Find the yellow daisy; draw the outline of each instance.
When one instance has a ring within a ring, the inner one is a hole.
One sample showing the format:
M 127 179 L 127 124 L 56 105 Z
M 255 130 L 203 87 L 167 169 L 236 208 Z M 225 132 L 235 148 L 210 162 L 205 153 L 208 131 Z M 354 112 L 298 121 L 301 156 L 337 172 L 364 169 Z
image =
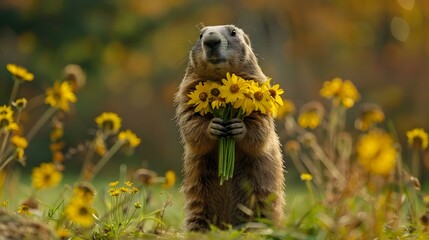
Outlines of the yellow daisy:
M 302 173 L 300 176 L 301 180 L 304 181 L 310 181 L 314 178 L 313 177 L 311 174 L 307 173 Z
M 365 131 L 369 130 L 369 129 L 377 123 L 384 121 L 385 117 L 385 116 L 382 110 L 378 105 L 372 104 L 367 104 L 362 107 L 360 115 L 356 120 L 355 122 L 355 126 L 358 130 Z
M 166 172 L 165 176 L 165 180 L 162 186 L 163 188 L 168 189 L 172 187 L 173 186 L 174 186 L 176 179 L 176 175 L 174 171 L 169 170 L 169 171 Z
M 237 101 L 239 99 L 243 99 L 246 92 L 247 87 L 247 83 L 243 78 L 239 77 L 234 74 L 227 73 L 226 77 L 227 78 L 222 80 L 223 84 L 223 85 L 219 87 L 220 93 L 220 97 L 225 98 L 225 102 L 228 103 L 233 103 Z
M 9 116 L 12 117 L 13 115 L 13 111 L 11 107 L 10 106 L 2 105 L 4 106 L 0 106 L 0 117 L 1 115 L 5 116 Z
M 71 87 L 68 82 L 64 82 L 60 83 L 59 81 L 55 82 L 53 87 L 46 90 L 46 94 L 45 103 L 50 105 L 50 106 L 59 108 L 63 110 L 64 111 L 68 111 L 69 109 L 69 103 L 72 102 L 74 103 L 78 100 L 73 92 Z
M 128 146 L 133 148 L 137 146 L 141 143 L 141 139 L 137 137 L 135 133 L 134 133 L 130 130 L 124 130 L 126 131 L 121 131 L 118 136 L 118 138 L 119 140 L 124 142 L 124 144 Z
M 396 155 L 397 153 L 393 145 L 394 141 L 390 135 L 384 132 L 380 131 L 373 131 L 361 136 L 357 144 L 356 148 L 359 162 L 363 166 L 365 170 L 371 173 L 378 175 L 386 176 L 390 174 L 394 169 L 396 162 Z
M 23 137 L 15 135 L 11 139 L 12 144 L 17 148 L 21 148 L 23 149 L 27 148 L 28 144 L 28 142 L 25 137 Z
M 274 103 L 278 106 L 282 106 L 283 104 L 283 100 L 281 96 L 284 92 L 284 90 L 279 87 L 281 86 L 278 84 L 271 86 L 270 81 L 271 83 L 271 81 L 270 77 L 263 85 L 263 87 L 266 87 L 274 101 Z
M 324 82 L 322 89 L 320 91 L 321 96 L 329 99 L 333 98 L 334 103 L 338 105 L 339 104 L 343 105 L 346 108 L 351 108 L 354 104 L 360 97 L 359 93 L 353 83 L 349 80 L 344 81 L 340 78 L 334 78 L 333 80 Z
M 15 64 L 7 64 L 6 67 L 9 72 L 17 79 L 20 80 L 29 81 L 33 81 L 34 79 L 34 75 L 25 68 L 21 66 L 19 66 Z
M 96 118 L 95 121 L 96 122 L 98 127 L 107 133 L 117 133 L 121 127 L 121 124 L 122 120 L 116 113 L 110 112 L 104 112 Z
M 95 190 L 93 186 L 89 183 L 80 183 L 79 185 L 75 187 L 73 191 L 75 197 L 82 199 L 87 202 L 92 202 L 95 196 Z
M 83 199 L 76 197 L 74 197 L 66 207 L 65 211 L 67 216 L 71 221 L 84 227 L 88 227 L 92 226 L 94 222 L 94 218 L 93 215 L 94 211 L 90 204 L 88 204 L 88 202 Z
M 428 134 L 421 128 L 414 128 L 406 133 L 408 140 L 409 145 L 418 149 L 426 149 L 428 146 Z
M 209 95 L 209 101 L 211 104 L 211 108 L 216 109 L 218 109 L 226 106 L 225 98 L 220 97 L 220 87 L 221 85 L 219 83 L 210 81 L 206 81 L 205 83 L 207 86 L 210 94 Z
M 12 101 L 12 105 L 18 109 L 22 109 L 21 110 L 25 108 L 27 105 L 27 99 L 25 98 L 19 98 L 21 99 L 16 99 L 13 103 Z
M 10 106 L 5 106 L 5 105 L 0 107 L 0 130 L 4 129 L 7 131 L 19 130 L 19 126 L 14 122 L 13 115 L 13 111 Z
M 298 123 L 301 127 L 314 129 L 320 125 L 322 121 L 324 115 L 324 111 L 323 106 L 318 102 L 314 101 L 306 104 L 301 108 L 300 113 L 298 117 Z
M 59 228 L 56 232 L 58 238 L 62 240 L 68 239 L 72 236 L 72 232 L 71 234 L 70 230 L 62 228 L 60 230 Z
M 32 175 L 32 186 L 36 189 L 40 189 L 52 187 L 56 186 L 61 180 L 62 178 L 62 173 L 56 170 L 55 165 L 52 163 L 43 163 L 38 167 L 33 168 Z
M 253 111 L 258 111 L 264 114 L 272 113 L 273 111 L 274 104 L 271 97 L 270 93 L 268 89 L 264 89 L 254 84 L 251 87 L 253 103 L 253 107 L 254 107 Z M 246 112 L 247 112 L 251 109 L 247 109 Z
M 189 105 L 193 105 L 195 107 L 194 111 L 199 113 L 202 115 L 204 115 L 210 112 L 210 104 L 209 106 L 210 97 L 209 99 L 210 93 L 210 88 L 209 84 L 206 84 L 202 82 L 201 82 L 195 87 L 195 91 L 192 92 L 187 95 L 190 99 L 188 102 Z

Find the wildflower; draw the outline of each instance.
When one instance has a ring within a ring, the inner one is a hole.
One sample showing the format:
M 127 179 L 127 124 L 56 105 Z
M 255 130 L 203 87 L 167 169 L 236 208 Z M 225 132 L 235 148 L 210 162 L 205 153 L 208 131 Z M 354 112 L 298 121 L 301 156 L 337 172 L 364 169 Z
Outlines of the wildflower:
M 283 99 L 283 105 L 279 106 L 277 110 L 277 118 L 280 119 L 284 118 L 284 117 L 288 116 L 294 112 L 295 110 L 295 106 L 293 102 L 289 100 L 285 99 Z
M 356 101 L 360 98 L 360 96 L 356 88 L 353 83 L 349 80 L 344 81 L 340 78 L 335 78 L 330 81 L 325 81 L 321 90 L 320 91 L 321 96 L 329 99 L 333 98 L 334 104 L 338 105 L 339 104 L 343 105 L 345 108 L 349 108 L 353 106 Z
M 142 208 L 142 206 L 140 202 L 135 202 L 134 206 L 137 210 L 138 209 Z
M 113 191 L 109 191 L 111 197 L 112 196 L 119 196 L 121 193 L 122 192 L 118 189 L 114 190 L 116 189 L 110 189 Z
M 140 138 L 137 137 L 135 133 L 134 133 L 130 130 L 124 130 L 126 131 L 121 131 L 118 136 L 118 139 L 123 142 L 124 142 L 124 144 L 132 148 L 133 148 L 139 145 L 141 142 Z
M 27 104 L 27 99 L 25 98 L 22 98 L 18 99 L 13 102 L 12 101 L 12 105 L 18 109 L 20 109 L 21 110 L 26 108 Z
M 89 227 L 94 223 L 94 219 L 93 215 L 94 211 L 89 203 L 78 197 L 74 197 L 66 207 L 65 211 L 67 216 L 71 221 L 84 227 Z
M 254 111 L 259 111 L 264 114 L 273 113 L 273 109 L 274 105 L 272 101 L 271 100 L 271 96 L 268 90 L 252 84 L 252 88 L 253 94 L 252 96 L 254 105 Z
M 85 86 L 86 82 L 86 75 L 85 73 L 79 65 L 73 64 L 69 64 L 63 69 L 64 75 L 64 80 L 69 82 L 74 91 L 75 91 L 79 90 Z
M 314 177 L 310 174 L 306 173 L 302 173 L 300 176 L 301 180 L 304 181 L 311 181 L 313 178 Z
M 270 86 L 271 79 L 268 79 L 263 85 L 267 87 L 271 97 L 273 98 L 274 103 L 278 106 L 282 106 L 283 104 L 283 100 L 280 95 L 284 93 L 284 90 L 280 88 L 280 85 L 278 84 L 276 84 L 272 86 Z
M 110 112 L 104 112 L 96 118 L 95 121 L 100 129 L 102 129 L 105 133 L 112 134 L 117 133 L 121 127 L 121 124 L 122 120 L 116 113 Z
M 69 239 L 71 237 L 71 233 L 70 230 L 62 228 L 60 230 L 59 228 L 56 232 L 58 238 L 61 239 Z
M 190 99 L 188 102 L 189 105 L 191 105 L 195 106 L 194 112 L 198 112 L 202 115 L 204 115 L 210 112 L 209 97 L 210 91 L 209 84 L 208 84 L 201 82 L 195 87 L 195 91 L 192 92 L 187 95 Z
M 428 146 L 428 134 L 421 128 L 414 128 L 406 133 L 408 140 L 409 145 L 417 149 L 426 149 Z
M 50 133 L 50 138 L 53 142 L 57 141 L 63 137 L 64 133 L 64 129 L 62 121 L 61 121 L 57 118 L 53 118 L 52 125 L 52 129 Z
M 61 181 L 62 177 L 62 173 L 60 172 L 55 169 L 55 165 L 52 163 L 43 163 L 38 167 L 33 168 L 32 175 L 32 184 L 35 189 L 39 189 L 52 187 L 55 186 Z
M 23 204 L 21 205 L 20 205 L 17 212 L 24 215 L 28 215 L 30 214 L 29 211 L 29 207 L 27 205 Z
M 220 97 L 225 98 L 225 102 L 228 103 L 234 103 L 236 100 L 245 98 L 244 97 L 244 92 L 245 94 L 247 84 L 243 78 L 239 77 L 234 74 L 227 73 L 226 77 L 228 78 L 222 80 L 222 81 L 224 85 L 223 85 L 219 87 L 220 93 Z
M 135 174 L 134 178 L 138 181 L 142 183 L 144 185 L 151 185 L 155 183 L 156 182 L 157 174 L 156 172 L 146 169 L 142 168 L 136 171 Z
M 388 134 L 381 131 L 373 131 L 361 136 L 357 144 L 356 150 L 358 154 L 358 159 L 362 166 L 369 172 L 378 175 L 386 176 L 390 174 L 394 168 L 396 163 L 396 151 L 393 145 L 393 141 L 392 137 Z
M 6 67 L 9 72 L 17 79 L 20 80 L 29 81 L 33 81 L 34 79 L 34 75 L 25 68 L 21 66 L 19 66 L 15 64 L 7 64 Z
M 369 129 L 376 123 L 378 123 L 384 121 L 385 117 L 383 112 L 381 108 L 377 105 L 373 104 L 367 104 L 362 107 L 361 112 L 359 117 L 355 122 L 355 126 L 358 130 L 365 131 Z
M 82 199 L 87 202 L 92 202 L 94 198 L 95 194 L 95 190 L 93 186 L 89 183 L 81 183 L 76 187 L 74 189 L 74 196 L 78 198 Z
M 69 103 L 72 102 L 74 103 L 78 100 L 73 92 L 71 87 L 68 82 L 64 82 L 60 83 L 59 81 L 55 82 L 52 88 L 48 88 L 46 91 L 46 97 L 44 101 L 45 103 L 50 105 L 50 106 L 62 109 L 64 111 L 68 111 L 69 109 Z
M 126 187 L 120 187 L 119 190 L 124 193 L 128 193 L 132 191 L 128 188 Z
M 169 171 L 166 172 L 165 176 L 165 180 L 162 186 L 163 188 L 168 189 L 172 187 L 173 186 L 174 186 L 176 180 L 176 176 L 174 171 L 169 170 Z
M 14 122 L 13 115 L 13 111 L 10 106 L 2 105 L 4 106 L 0 106 L 0 130 L 4 129 L 7 131 L 15 130 L 19 130 L 19 129 L 18 125 Z
M 131 187 L 133 184 L 133 183 L 129 181 L 125 181 L 124 183 L 127 187 Z
M 28 143 L 25 137 L 17 136 L 16 135 L 11 138 L 12 145 L 13 144 L 16 148 L 20 148 L 24 149 L 27 148 L 28 144 Z
M 306 104 L 301 108 L 300 113 L 298 117 L 298 123 L 301 127 L 314 129 L 320 125 L 323 118 L 324 112 L 323 106 L 318 102 L 313 101 Z
M 134 186 L 131 190 L 131 194 L 132 192 L 134 194 L 139 192 L 139 189 L 135 187 Z
M 119 183 L 119 181 L 114 181 L 116 182 L 110 182 L 109 185 L 111 187 L 116 187 Z

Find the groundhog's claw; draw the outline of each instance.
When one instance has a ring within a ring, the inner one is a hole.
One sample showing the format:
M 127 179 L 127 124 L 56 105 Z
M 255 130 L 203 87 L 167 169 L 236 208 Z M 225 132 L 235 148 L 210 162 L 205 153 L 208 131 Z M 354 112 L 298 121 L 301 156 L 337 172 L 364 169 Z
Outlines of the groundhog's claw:
M 227 130 L 225 126 L 226 122 L 220 118 L 213 118 L 210 123 L 208 127 L 208 131 L 210 136 L 214 138 L 218 138 L 227 136 Z
M 226 123 L 226 125 L 227 135 L 232 137 L 237 140 L 241 139 L 244 137 L 246 130 L 245 124 L 244 123 L 241 119 L 237 118 L 235 118 L 230 120 Z

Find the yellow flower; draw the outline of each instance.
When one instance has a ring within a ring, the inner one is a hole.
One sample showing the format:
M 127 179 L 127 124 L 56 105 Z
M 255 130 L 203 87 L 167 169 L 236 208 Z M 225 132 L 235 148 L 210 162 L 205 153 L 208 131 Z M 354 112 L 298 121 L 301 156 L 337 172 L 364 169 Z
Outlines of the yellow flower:
M 390 174 L 394 168 L 396 163 L 396 157 L 397 153 L 393 145 L 393 141 L 392 137 L 388 134 L 384 132 L 380 131 L 373 131 L 361 136 L 357 144 L 356 148 L 358 155 L 358 159 L 362 166 L 369 172 L 378 175 L 386 176 Z
M 111 187 L 116 187 L 119 183 L 119 181 L 114 181 L 116 182 L 110 182 L 109 185 Z
M 195 91 L 192 92 L 187 95 L 190 99 L 188 102 L 189 105 L 193 105 L 195 107 L 194 111 L 199 113 L 203 115 L 207 114 L 210 110 L 209 99 L 210 101 L 209 95 L 210 97 L 210 89 L 211 91 L 209 84 L 208 84 L 201 82 L 195 87 Z
M 163 188 L 168 189 L 172 187 L 173 186 L 174 186 L 176 180 L 176 176 L 174 171 L 169 170 L 169 171 L 166 172 L 165 176 L 165 180 L 162 186 Z
M 278 106 L 277 113 L 277 118 L 280 119 L 284 118 L 284 117 L 288 116 L 294 112 L 295 110 L 295 106 L 293 102 L 289 100 L 285 99 L 283 99 L 283 105 L 279 107 Z
M 253 91 L 252 95 L 254 107 L 254 111 L 259 111 L 264 114 L 273 113 L 273 109 L 274 105 L 269 91 L 254 84 L 251 86 L 251 90 Z M 247 108 L 246 112 L 249 110 Z
M 68 239 L 70 238 L 72 234 L 71 234 L 70 230 L 62 228 L 60 230 L 59 228 L 56 232 L 57 235 L 59 239 Z
M 135 133 L 134 133 L 130 130 L 124 130 L 126 131 L 121 131 L 118 136 L 118 138 L 119 140 L 124 142 L 124 144 L 128 146 L 133 148 L 139 145 L 141 142 L 140 138 L 137 137 Z
M 11 131 L 15 130 L 15 131 L 19 130 L 19 126 L 15 123 L 12 115 L 0 115 L 0 130 L 5 129 L 7 131 Z
M 34 80 L 34 75 L 26 69 L 24 67 L 13 64 L 7 64 L 6 67 L 9 72 L 17 79 L 19 80 L 32 81 Z
M 138 209 L 142 208 L 142 206 L 140 202 L 135 202 L 134 206 L 137 210 Z
M 73 102 L 73 103 L 77 101 L 77 99 L 75 95 L 72 90 L 72 89 L 68 82 L 64 82 L 60 83 L 59 81 L 55 82 L 53 87 L 46 90 L 46 97 L 44 101 L 45 103 L 50 105 L 50 106 L 59 108 L 63 110 L 64 111 L 68 111 L 69 109 L 69 102 Z
M 128 188 L 124 187 L 120 187 L 119 190 L 124 193 L 128 193 L 132 191 Z
M 418 149 L 420 148 L 424 150 L 425 149 L 428 147 L 428 134 L 421 128 L 414 128 L 406 133 L 408 140 L 409 145 Z
M 306 104 L 301 108 L 300 113 L 298 117 L 298 123 L 301 127 L 314 129 L 319 126 L 323 118 L 324 112 L 323 106 L 318 102 L 313 101 Z
M 377 123 L 384 121 L 385 116 L 382 110 L 378 105 L 372 104 L 367 104 L 362 107 L 360 115 L 358 119 L 356 119 L 355 123 L 355 127 L 359 130 L 363 131 L 367 131 L 368 130 Z
M 124 183 L 127 187 L 131 187 L 133 184 L 133 183 L 129 181 L 125 181 Z
M 28 144 L 28 143 L 25 137 L 23 137 L 15 135 L 11 139 L 12 144 L 17 148 L 19 148 L 23 149 L 27 148 Z
M 95 119 L 95 121 L 97 124 L 99 128 L 108 133 L 117 133 L 121 127 L 121 119 L 116 113 L 110 112 L 104 112 Z
M 118 189 L 114 190 L 116 189 L 110 189 L 113 191 L 109 191 L 111 197 L 112 196 L 119 196 L 121 193 L 122 192 Z
M 302 173 L 300 176 L 301 180 L 304 181 L 311 181 L 313 178 L 314 177 L 310 174 L 306 173 Z
M 32 184 L 35 189 L 39 189 L 53 187 L 55 186 L 61 181 L 62 177 L 62 173 L 58 171 L 55 169 L 55 165 L 52 163 L 43 163 L 38 167 L 33 168 L 32 175 Z
M 81 183 L 76 187 L 74 189 L 74 196 L 78 198 L 82 199 L 87 202 L 92 202 L 95 196 L 95 191 L 93 186 L 89 183 Z
M 27 99 L 25 98 L 22 98 L 18 99 L 16 101 L 12 102 L 12 105 L 18 109 L 22 109 L 21 110 L 26 108 L 27 104 Z
M 0 116 L 8 116 L 12 117 L 13 115 L 13 111 L 11 107 L 10 106 L 2 105 L 4 106 L 0 106 Z
M 226 104 L 225 99 L 220 96 L 220 87 L 221 85 L 219 83 L 210 81 L 207 81 L 203 84 L 207 85 L 207 87 L 209 91 L 209 102 L 211 102 L 211 107 L 214 109 L 218 109 L 226 106 Z
M 243 99 L 244 97 L 244 93 L 246 93 L 247 85 L 246 81 L 242 78 L 233 74 L 227 73 L 226 78 L 227 79 L 222 79 L 223 85 L 219 87 L 220 93 L 220 97 L 225 98 L 225 102 L 228 103 L 233 103 L 239 99 Z
M 21 204 L 23 205 L 20 205 L 17 212 L 24 215 L 28 215 L 30 214 L 29 210 L 29 206 L 25 204 Z
M 71 221 L 84 227 L 89 227 L 94 224 L 94 219 L 93 215 L 94 211 L 90 204 L 84 200 L 80 198 L 74 197 L 66 207 L 65 211 L 67 216 Z
M 360 98 L 360 96 L 356 88 L 353 83 L 349 80 L 344 81 L 340 78 L 335 78 L 330 81 L 325 81 L 321 90 L 320 91 L 321 96 L 329 99 L 333 97 L 333 100 L 336 105 L 341 104 L 346 108 L 352 107 L 356 101 Z
M 280 88 L 280 85 L 278 84 L 276 84 L 272 86 L 270 84 L 271 80 L 270 78 L 263 84 L 263 86 L 267 87 L 268 90 L 276 105 L 277 106 L 282 106 L 283 104 L 283 100 L 281 96 L 284 92 L 284 90 Z

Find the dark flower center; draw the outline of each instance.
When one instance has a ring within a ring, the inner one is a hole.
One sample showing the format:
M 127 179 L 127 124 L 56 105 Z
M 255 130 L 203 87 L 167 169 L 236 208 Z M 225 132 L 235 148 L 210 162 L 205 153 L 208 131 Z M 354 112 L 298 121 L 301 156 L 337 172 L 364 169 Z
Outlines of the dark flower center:
M 240 89 L 238 85 L 236 84 L 232 84 L 230 87 L 231 94 L 232 93 L 237 93 L 239 90 Z
M 108 120 L 104 121 L 102 125 L 103 127 L 103 129 L 110 130 L 114 129 L 113 128 L 113 124 L 114 125 L 112 121 Z
M 256 92 L 255 91 L 254 96 L 257 101 L 261 101 L 263 98 L 263 94 L 260 92 Z
M 51 178 L 51 175 L 50 174 L 46 174 L 43 176 L 43 180 L 45 183 L 50 182 Z
M 85 207 L 80 207 L 79 210 L 79 215 L 81 216 L 85 216 L 89 214 L 89 212 L 87 208 Z
M 208 96 L 207 93 L 203 92 L 199 94 L 199 99 L 204 102 L 205 101 L 206 101 Z
M 423 144 L 423 141 L 421 137 L 414 137 L 413 140 L 413 146 L 416 148 L 421 148 Z
M 0 128 L 6 127 L 9 126 L 10 122 L 8 119 L 4 118 L 0 120 Z
M 213 88 L 213 90 L 212 88 L 210 92 L 211 94 L 212 95 L 215 97 L 219 96 L 220 92 L 218 88 Z

